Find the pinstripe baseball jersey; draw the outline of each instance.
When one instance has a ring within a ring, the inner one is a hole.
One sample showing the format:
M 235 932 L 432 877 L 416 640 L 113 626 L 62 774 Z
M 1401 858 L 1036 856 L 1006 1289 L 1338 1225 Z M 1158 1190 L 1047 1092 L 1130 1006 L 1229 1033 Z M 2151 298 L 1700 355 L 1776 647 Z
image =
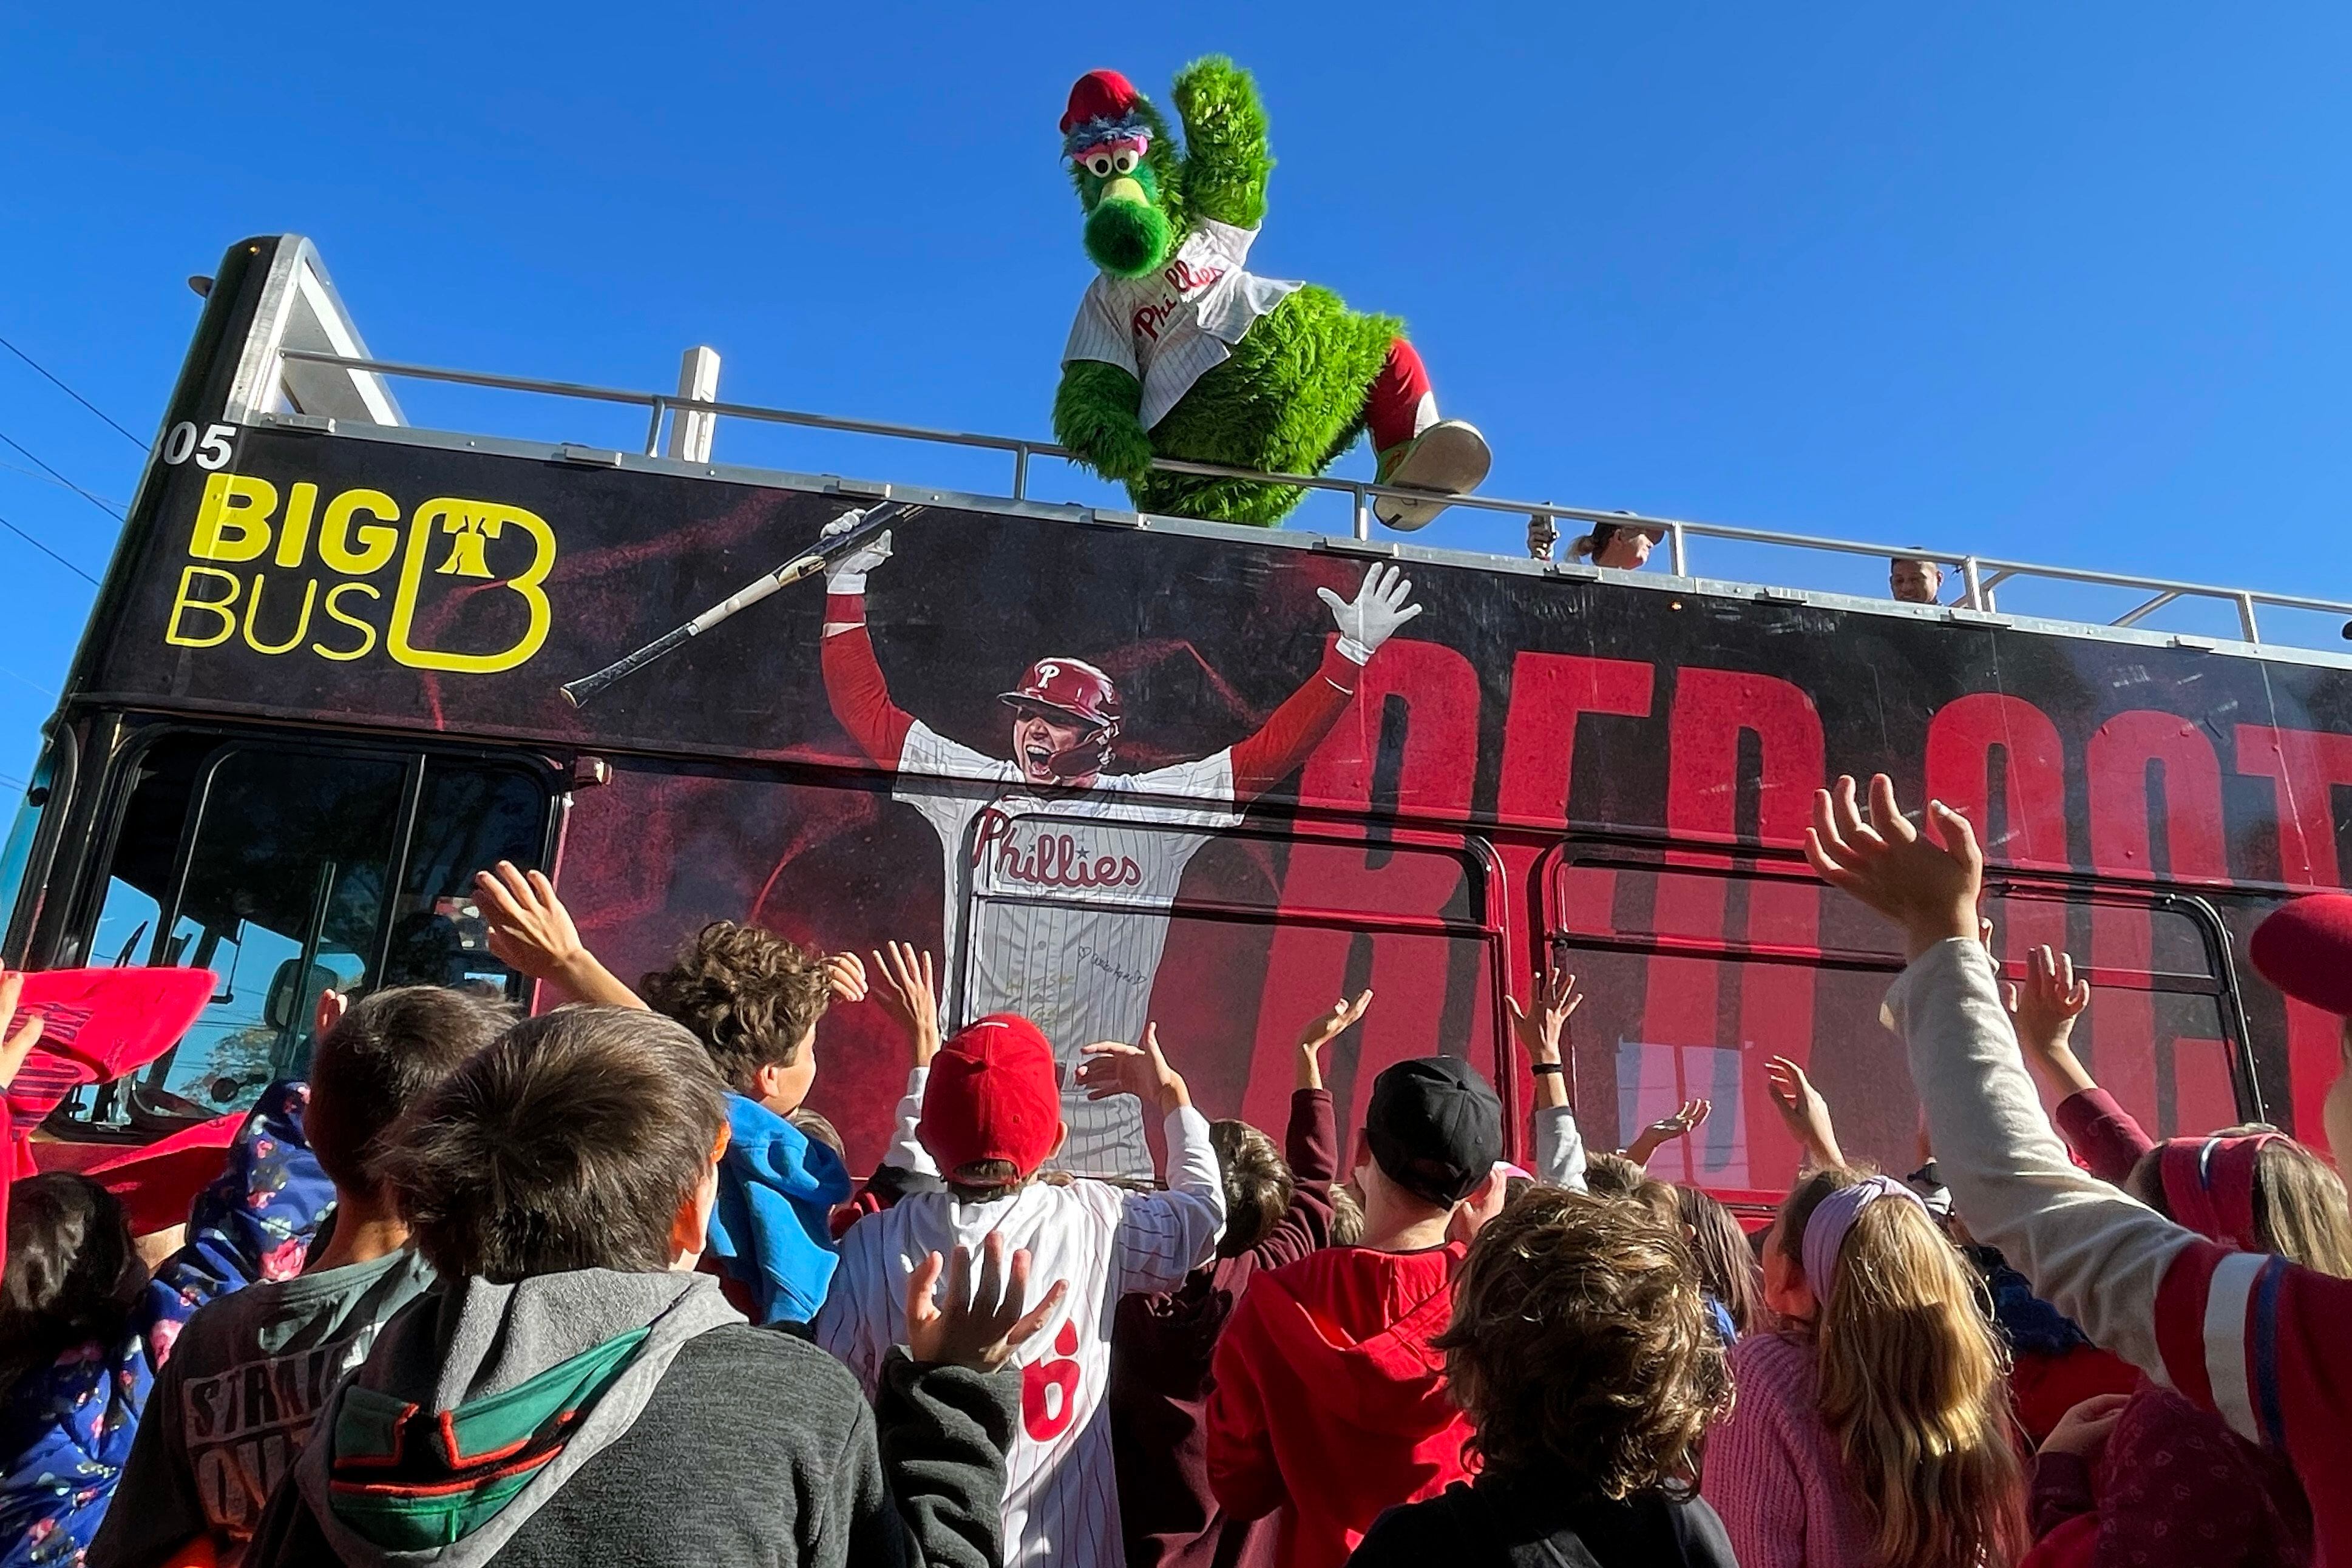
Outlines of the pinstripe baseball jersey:
M 1110 1337 L 1118 1300 L 1130 1291 L 1169 1291 L 1213 1254 L 1224 1220 L 1222 1184 L 1206 1120 L 1185 1106 L 1169 1113 L 1164 1124 L 1170 1164 L 1169 1191 L 1141 1194 L 1084 1179 L 1062 1187 L 1035 1182 L 992 1203 L 961 1204 L 940 1191 L 915 1195 L 860 1221 L 846 1234 L 829 1298 L 811 1327 L 816 1342 L 842 1360 L 873 1394 L 887 1351 L 906 1341 L 904 1291 L 909 1271 L 929 1254 L 964 1244 L 977 1253 L 990 1232 L 1032 1255 L 1032 1299 L 1060 1280 L 1069 1286 L 1061 1314 L 1031 1341 L 1022 1358 L 1024 1419 L 1009 1453 L 1003 1517 L 1004 1562 L 1028 1568 L 1117 1568 L 1124 1562 L 1108 1414 L 1102 1404 L 1108 1375 Z M 925 1073 L 910 1076 L 910 1097 L 919 1104 Z
M 1243 264 L 1258 231 L 1198 218 L 1174 256 L 1157 272 L 1137 279 L 1098 275 L 1086 293 L 1063 356 L 1064 364 L 1081 359 L 1115 364 L 1139 378 L 1142 390 L 1139 418 L 1146 430 L 1158 423 L 1201 376 L 1230 356 L 1230 345 L 1240 341 L 1251 325 L 1302 285 L 1297 281 L 1265 278 L 1245 271 Z
M 989 757 L 949 740 L 918 720 L 906 736 L 894 798 L 917 807 L 940 837 L 947 869 L 943 938 L 950 960 L 961 949 L 963 873 L 969 870 L 974 923 L 954 1005 L 956 1020 L 1013 1010 L 1032 1019 L 1051 1040 L 1063 1069 L 1065 1115 L 1071 1135 L 1056 1165 L 1080 1173 L 1150 1177 L 1151 1167 L 1139 1107 L 1130 1096 L 1089 1102 L 1072 1086 L 1081 1048 L 1098 1040 L 1139 1040 L 1174 900 L 1188 862 L 1213 831 L 1237 823 L 1231 751 L 1136 775 L 1101 775 L 1089 788 L 1039 794 L 1012 761 Z M 942 779 L 992 785 L 979 792 L 940 784 Z

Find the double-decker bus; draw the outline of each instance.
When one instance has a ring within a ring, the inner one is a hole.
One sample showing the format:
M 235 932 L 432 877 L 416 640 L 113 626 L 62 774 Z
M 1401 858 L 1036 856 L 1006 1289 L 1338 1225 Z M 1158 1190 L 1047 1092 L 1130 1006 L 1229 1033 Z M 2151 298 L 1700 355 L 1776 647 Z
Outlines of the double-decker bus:
M 1328 1063 L 1345 1126 L 1388 1061 L 1444 1050 L 1488 1070 L 1517 1120 L 1528 1096 L 1506 1006 L 1542 965 L 1574 971 L 1588 998 L 1573 1023 L 1573 1099 L 1588 1139 L 1609 1147 L 1690 1095 L 1716 1113 L 1653 1169 L 1748 1203 L 1784 1190 L 1798 1158 L 1764 1088 L 1768 1057 L 1807 1063 L 1853 1155 L 1901 1170 L 1914 1163 L 1915 1103 L 1878 1002 L 1900 956 L 1871 917 L 1816 883 L 1798 852 L 1812 791 L 1835 774 L 1876 772 L 1966 810 L 1987 841 L 1998 955 L 2062 945 L 2087 967 L 2095 999 L 2078 1038 L 2101 1082 L 2160 1134 L 2263 1118 L 2317 1141 L 2335 1028 L 2250 979 L 2246 935 L 2284 897 L 2344 884 L 2352 785 L 2352 657 L 2261 640 L 2263 616 L 2352 614 L 2351 605 L 1953 556 L 1963 602 L 1927 606 L 1696 577 L 1685 552 L 1714 535 L 1861 554 L 1886 548 L 1655 519 L 1674 570 L 1633 574 L 1360 538 L 1370 486 L 1323 479 L 1355 512 L 1355 533 L 1255 530 L 1036 498 L 1030 469 L 1051 446 L 374 361 L 306 240 L 243 241 L 224 259 L 9 843 L 5 956 L 16 967 L 183 963 L 215 969 L 218 994 L 176 1051 L 127 1079 L 80 1090 L 47 1123 L 54 1144 L 140 1141 L 236 1110 L 298 1061 L 317 991 L 408 982 L 522 984 L 487 952 L 469 879 L 499 858 L 549 870 L 595 952 L 625 977 L 656 966 L 709 918 L 751 920 L 831 951 L 903 938 L 940 954 L 949 1022 L 1018 1006 L 1065 1051 L 1152 1019 L 1207 1111 L 1278 1125 L 1296 1030 L 1333 998 L 1370 986 L 1376 1003 Z M 1012 470 L 1006 495 L 723 465 L 706 455 L 713 420 L 730 429 L 840 430 L 967 448 Z M 441 432 L 408 423 L 393 389 L 403 381 L 551 393 L 651 416 L 644 450 Z M 906 507 L 858 595 L 787 587 L 578 704 L 562 688 L 670 632 L 814 546 L 826 525 L 888 500 Z M 881 1152 L 905 1052 L 877 1008 L 840 1007 L 825 1022 L 815 1094 L 863 1166 Z M 2035 619 L 1995 610 L 1998 586 L 2036 575 L 2137 591 L 2113 622 Z M 1081 1120 L 1073 1163 L 1108 1173 L 1148 1165 L 1138 1125 Z M 2206 599 L 2234 615 L 2234 637 L 2156 631 L 2164 606 Z M 1413 616 L 1338 646 L 1381 591 Z M 1464 505 L 1573 522 L 1612 514 L 1475 497 Z

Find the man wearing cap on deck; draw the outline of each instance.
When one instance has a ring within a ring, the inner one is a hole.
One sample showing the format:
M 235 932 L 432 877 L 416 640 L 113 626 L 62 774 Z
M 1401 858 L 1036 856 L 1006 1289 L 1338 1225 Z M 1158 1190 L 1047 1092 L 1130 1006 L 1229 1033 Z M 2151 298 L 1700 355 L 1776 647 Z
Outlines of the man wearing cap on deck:
M 1030 1256 L 1034 1278 L 1066 1281 L 1067 1294 L 1023 1351 L 1023 1421 L 1007 1458 L 1002 1561 L 1007 1564 L 1113 1565 L 1124 1558 L 1109 1421 L 1101 1407 L 1109 1373 L 1109 1335 L 1118 1298 L 1130 1291 L 1169 1291 L 1213 1253 L 1224 1219 L 1223 1182 L 1208 1128 L 1147 1024 L 1139 1045 L 1100 1041 L 1085 1047 L 1076 1087 L 1091 1099 L 1132 1094 L 1161 1118 L 1168 1152 L 1168 1191 L 1141 1193 L 1084 1178 L 1061 1186 L 1034 1179 L 1068 1135 L 1053 1048 L 1034 1022 L 1015 1014 L 996 1014 L 978 1019 L 942 1045 L 929 1065 L 913 1070 L 888 1166 L 934 1166 L 947 1190 L 912 1194 L 848 1230 L 828 1299 L 811 1326 L 816 1342 L 845 1362 L 872 1395 L 890 1347 L 906 1343 L 905 1280 L 929 1255 L 968 1247 L 976 1256 L 991 1233 Z M 902 1145 L 911 1134 L 929 1161 Z
M 1980 1241 L 1999 1249 L 2041 1296 L 2080 1324 L 2090 1337 L 2287 1462 L 2310 1500 L 2318 1563 L 2352 1563 L 2352 1281 L 2211 1240 L 2166 1218 L 2074 1165 L 2038 1103 L 1977 925 L 1983 860 L 1969 823 L 1937 801 L 1929 804 L 1925 835 L 1904 816 L 1885 777 L 1872 779 L 1866 820 L 1850 778 L 1818 794 L 1808 852 L 1821 874 L 1904 928 L 1908 965 L 1886 998 L 1887 1019 L 1905 1040 L 1916 1084 L 1957 1209 Z M 2256 970 L 2292 999 L 2345 1018 L 2352 1014 L 2352 895 L 2326 893 L 2275 909 L 2254 932 L 2249 953 Z M 2352 1071 L 2342 1072 L 2326 1095 L 2326 1136 L 2340 1162 L 2352 1148 Z M 2348 1064 L 2352 1064 L 2352 1017 L 2342 1027 Z
M 1279 1561 L 1295 1568 L 1338 1568 L 1384 1508 L 1428 1498 L 1466 1476 L 1461 1451 L 1469 1430 L 1444 1387 L 1444 1356 L 1430 1343 L 1450 1322 L 1453 1281 L 1467 1251 L 1468 1238 L 1447 1239 L 1458 1213 L 1489 1211 L 1492 1188 L 1504 1183 L 1502 1113 L 1496 1092 L 1465 1060 L 1439 1056 L 1395 1063 L 1376 1079 L 1355 1158 L 1366 1220 L 1362 1245 L 1328 1249 L 1259 1277 L 1234 1312 L 1219 1349 L 1207 1415 L 1209 1481 L 1220 1504 L 1239 1519 L 1278 1512 Z

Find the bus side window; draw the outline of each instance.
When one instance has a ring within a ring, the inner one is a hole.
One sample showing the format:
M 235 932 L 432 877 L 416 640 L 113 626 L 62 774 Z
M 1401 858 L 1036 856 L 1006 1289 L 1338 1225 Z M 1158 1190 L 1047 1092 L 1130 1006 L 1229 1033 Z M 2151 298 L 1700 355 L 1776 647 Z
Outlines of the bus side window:
M 111 1124 L 184 1122 L 246 1109 L 270 1081 L 300 1071 L 320 993 L 402 984 L 510 986 L 510 974 L 490 956 L 469 894 L 472 872 L 502 858 L 536 865 L 543 845 L 547 791 L 526 768 L 452 759 L 223 744 L 218 737 L 171 736 L 143 754 L 115 842 L 105 898 L 84 946 L 83 963 L 209 967 L 221 977 L 212 1000 L 179 1044 L 135 1077 L 79 1092 L 62 1109 L 68 1120 Z

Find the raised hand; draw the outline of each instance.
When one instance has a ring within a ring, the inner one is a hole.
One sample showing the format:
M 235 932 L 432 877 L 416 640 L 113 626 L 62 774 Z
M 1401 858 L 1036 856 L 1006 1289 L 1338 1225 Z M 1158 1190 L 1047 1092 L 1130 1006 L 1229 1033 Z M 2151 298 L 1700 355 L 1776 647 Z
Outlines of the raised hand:
M 2076 976 L 2071 956 L 2044 944 L 2029 952 L 2025 981 L 2008 988 L 2005 998 L 2024 1060 L 2056 1092 L 2066 1096 L 2095 1086 L 2071 1048 L 2071 1034 L 2090 999 L 2090 985 Z
M 1322 1089 L 1319 1051 L 1362 1019 L 1372 999 L 1372 990 L 1366 988 L 1351 1001 L 1343 998 L 1334 1002 L 1331 1008 L 1313 1019 L 1303 1030 L 1297 1040 L 1297 1089 Z
M 853 950 L 826 956 L 824 961 L 828 988 L 834 1000 L 847 1003 L 864 1001 L 868 994 L 868 981 L 864 963 Z
M 1827 1103 L 1801 1066 L 1786 1057 L 1776 1056 L 1768 1060 L 1767 1075 L 1769 1095 L 1791 1135 L 1806 1152 L 1814 1166 L 1843 1166 L 1845 1162 L 1837 1141 Z
M 1129 1093 L 1167 1112 L 1191 1103 L 1183 1078 L 1169 1065 L 1156 1039 L 1156 1024 L 1148 1023 L 1140 1044 L 1100 1040 L 1084 1047 L 1077 1074 L 1078 1086 L 1087 1089 L 1088 1100 L 1098 1100 Z
M 1420 614 L 1423 607 L 1410 602 L 1412 586 L 1399 566 L 1378 561 L 1368 570 L 1354 601 L 1343 601 L 1329 588 L 1318 589 L 1318 596 L 1332 612 L 1340 633 L 1339 652 L 1361 664 L 1404 623 Z
M 1639 1165 L 1644 1165 L 1659 1147 L 1669 1141 L 1687 1135 L 1704 1123 L 1711 1113 L 1711 1100 L 1693 1097 L 1685 1101 L 1676 1112 L 1651 1123 L 1624 1152 L 1625 1157 Z
M 887 529 L 854 551 L 827 566 L 825 575 L 828 594 L 862 595 L 866 575 L 887 560 L 892 556 L 892 532 Z M 849 512 L 823 528 L 820 536 L 820 543 L 847 533 L 864 520 L 864 509 Z
M 919 953 L 908 944 L 894 940 L 873 955 L 875 970 L 881 976 L 881 984 L 871 995 L 910 1039 L 916 1067 L 928 1066 L 940 1047 L 934 960 L 929 950 Z
M 1008 1265 L 1003 1236 L 992 1231 L 985 1239 L 977 1290 L 973 1286 L 971 1249 L 959 1244 L 950 1263 L 944 1265 L 948 1283 L 943 1301 L 936 1291 L 944 1267 L 940 1253 L 932 1252 L 909 1273 L 906 1297 L 907 1346 L 910 1358 L 920 1364 L 961 1366 L 991 1374 L 1000 1369 L 1050 1320 L 1067 1294 L 1066 1282 L 1056 1281 L 1034 1310 L 1022 1312 L 1027 1292 L 1032 1257 L 1025 1249 L 1013 1251 Z
M 1515 996 L 1507 998 L 1516 1037 L 1532 1064 L 1559 1062 L 1562 1059 L 1562 1040 L 1567 1023 L 1582 1000 L 1574 975 L 1553 969 L 1536 975 L 1532 988 L 1533 1012 L 1523 1008 Z
M 572 918 L 545 875 L 536 870 L 523 872 L 503 860 L 494 871 L 476 873 L 477 904 L 485 922 L 490 951 L 499 960 L 530 978 L 557 983 L 584 1002 L 644 1009 L 645 1004 L 585 949 Z
M 1816 790 L 1812 822 L 1806 838 L 1807 856 L 1822 877 L 1904 929 L 1907 956 L 1914 959 L 1942 940 L 1979 938 L 1977 907 L 1981 890 L 1982 856 L 1972 829 L 1964 818 L 1938 800 L 1930 800 L 1925 816 L 1930 834 L 1925 836 L 1900 813 L 1890 779 L 1881 773 L 1870 780 L 1867 821 L 1857 807 L 1853 778 L 1841 775 L 1832 789 Z
M 40 1040 L 45 1027 L 43 1018 L 37 1013 L 26 1016 L 20 1027 L 14 1027 L 25 977 L 23 973 L 11 971 L 0 977 L 0 1091 L 5 1090 Z

